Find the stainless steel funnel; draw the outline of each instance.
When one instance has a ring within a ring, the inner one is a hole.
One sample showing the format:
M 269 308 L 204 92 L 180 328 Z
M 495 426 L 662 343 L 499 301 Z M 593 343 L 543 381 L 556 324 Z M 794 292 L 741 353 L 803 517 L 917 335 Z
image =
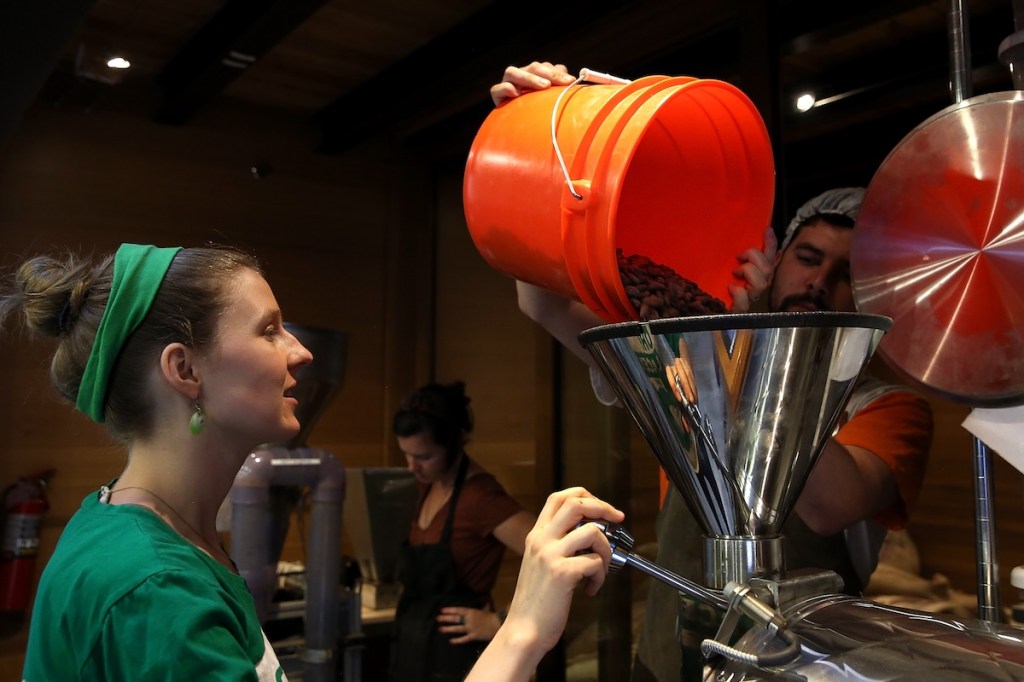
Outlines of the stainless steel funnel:
M 824 312 L 705 316 L 607 325 L 582 332 L 579 340 L 594 356 L 709 539 L 705 552 L 705 578 L 710 587 L 721 588 L 729 581 L 784 572 L 780 531 L 859 377 L 892 321 L 883 316 Z

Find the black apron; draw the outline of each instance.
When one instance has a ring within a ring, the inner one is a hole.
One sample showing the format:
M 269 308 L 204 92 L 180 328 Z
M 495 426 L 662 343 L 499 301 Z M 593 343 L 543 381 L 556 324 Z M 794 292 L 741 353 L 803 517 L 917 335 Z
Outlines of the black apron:
M 449 640 L 453 635 L 439 633 L 436 618 L 442 606 L 463 606 L 480 609 L 489 604 L 489 596 L 471 591 L 458 580 L 450 548 L 450 542 L 456 507 L 468 465 L 468 458 L 464 456 L 459 466 L 440 543 L 410 546 L 407 540 L 402 552 L 399 575 L 403 590 L 396 612 L 394 640 L 392 648 L 391 679 L 395 682 L 453 682 L 463 680 L 488 642 L 474 642 L 452 645 Z

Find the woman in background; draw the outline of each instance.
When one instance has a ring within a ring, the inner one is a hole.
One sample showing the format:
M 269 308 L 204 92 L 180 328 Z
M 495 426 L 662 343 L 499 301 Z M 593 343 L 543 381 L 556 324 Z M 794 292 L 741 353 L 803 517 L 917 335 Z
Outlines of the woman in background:
M 283 680 L 285 673 L 262 631 L 250 593 L 218 539 L 216 514 L 246 456 L 262 442 L 285 442 L 298 432 L 295 371 L 313 360 L 311 354 L 283 327 L 281 310 L 253 257 L 225 248 L 168 248 L 123 244 L 114 256 L 97 261 L 42 256 L 23 262 L 0 293 L 0 322 L 20 307 L 24 326 L 33 334 L 57 339 L 49 376 L 57 391 L 126 446 L 129 458 L 119 477 L 89 494 L 68 523 L 42 575 L 32 612 L 23 678 L 29 682 L 57 680 Z M 552 494 L 529 537 L 519 585 L 531 598 L 515 597 L 508 617 L 469 679 L 525 681 L 564 628 L 574 585 L 584 580 L 591 594 L 602 584 L 610 557 L 608 542 L 594 524 L 577 525 L 586 518 L 620 521 L 623 514 L 579 488 Z
M 401 580 L 404 588 L 396 614 L 396 628 L 392 659 L 392 679 L 401 682 L 463 680 L 487 642 L 495 636 L 502 619 L 491 596 L 506 548 L 522 556 L 527 535 L 536 520 L 508 495 L 495 478 L 470 459 L 464 448 L 474 424 L 463 382 L 442 385 L 434 383 L 419 388 L 406 399 L 394 417 L 393 432 L 419 487 L 419 501 L 402 557 Z

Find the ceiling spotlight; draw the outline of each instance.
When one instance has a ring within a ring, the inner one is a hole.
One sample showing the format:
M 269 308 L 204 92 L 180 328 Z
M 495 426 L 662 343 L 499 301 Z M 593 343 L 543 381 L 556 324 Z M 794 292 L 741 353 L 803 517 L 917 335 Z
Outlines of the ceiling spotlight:
M 128 60 L 118 55 L 114 50 L 102 45 L 95 45 L 83 43 L 78 45 L 75 57 L 74 73 L 77 77 L 99 82 L 111 86 L 119 84 L 127 74 L 130 64 Z
M 806 112 L 815 106 L 816 100 L 813 94 L 805 93 L 798 96 L 796 100 L 796 109 L 802 112 Z

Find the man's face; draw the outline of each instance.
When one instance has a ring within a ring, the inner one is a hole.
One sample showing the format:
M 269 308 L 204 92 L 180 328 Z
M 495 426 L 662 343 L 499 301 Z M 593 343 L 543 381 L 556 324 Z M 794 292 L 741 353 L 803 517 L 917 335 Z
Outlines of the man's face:
M 827 310 L 845 312 L 854 312 L 855 308 L 851 284 L 849 261 L 853 229 L 833 226 L 820 220 L 803 227 L 786 249 L 777 254 L 770 298 L 771 310 L 778 312 Z

